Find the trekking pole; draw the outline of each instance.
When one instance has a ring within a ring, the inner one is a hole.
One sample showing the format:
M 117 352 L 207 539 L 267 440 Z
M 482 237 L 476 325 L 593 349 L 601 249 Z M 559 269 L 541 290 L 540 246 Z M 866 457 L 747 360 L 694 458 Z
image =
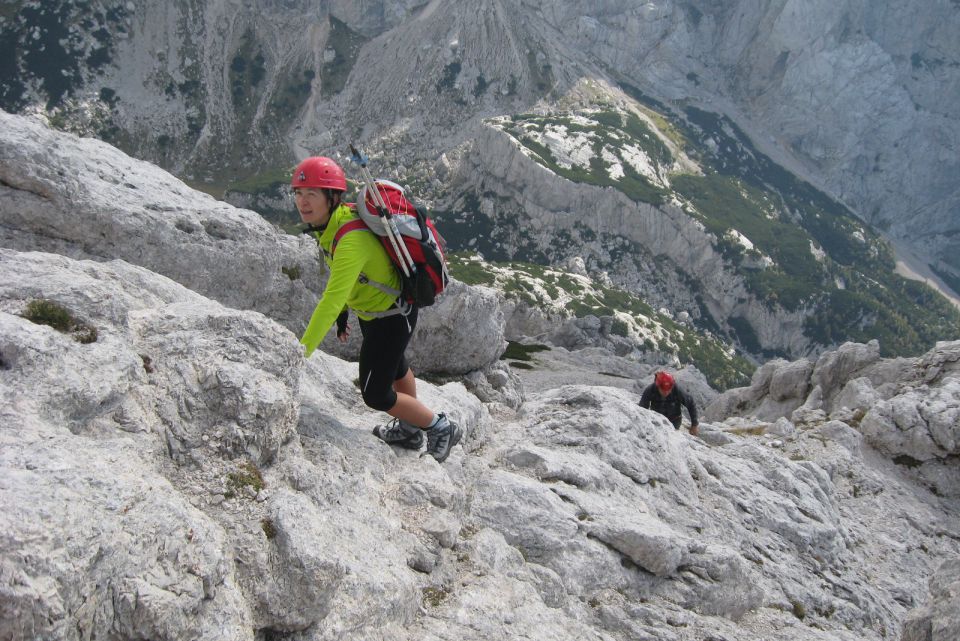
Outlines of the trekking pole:
M 371 192 L 371 196 L 387 236 L 398 258 L 405 276 L 410 276 L 412 271 L 416 270 L 415 264 L 405 244 L 400 238 L 400 232 L 385 202 L 377 184 L 367 168 L 368 158 L 360 153 L 354 145 L 350 144 L 352 159 L 360 168 L 361 178 Z

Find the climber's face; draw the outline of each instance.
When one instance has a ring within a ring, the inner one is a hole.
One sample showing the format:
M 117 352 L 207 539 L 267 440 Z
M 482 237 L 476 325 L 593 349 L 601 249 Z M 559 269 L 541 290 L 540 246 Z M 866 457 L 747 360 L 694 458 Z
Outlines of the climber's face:
M 294 199 L 302 221 L 311 225 L 319 227 L 325 226 L 329 221 L 331 213 L 331 203 L 327 195 L 323 190 L 314 188 L 294 188 Z

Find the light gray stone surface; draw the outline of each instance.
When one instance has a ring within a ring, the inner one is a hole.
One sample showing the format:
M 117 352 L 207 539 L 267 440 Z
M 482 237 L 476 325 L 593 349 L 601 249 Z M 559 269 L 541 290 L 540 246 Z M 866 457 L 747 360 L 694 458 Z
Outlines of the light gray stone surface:
M 259 311 L 299 335 L 306 326 L 323 289 L 327 274 L 313 240 L 283 233 L 254 212 L 237 208 L 194 190 L 160 168 L 136 160 L 99 141 L 56 132 L 31 119 L 0 112 L 0 243 L 8 248 L 54 252 L 71 257 L 99 260 L 121 259 L 166 276 L 188 288 L 231 307 Z M 484 368 L 497 360 L 505 347 L 502 316 L 497 299 L 491 291 L 454 282 L 435 305 L 421 310 L 419 328 L 410 347 L 410 359 L 417 371 L 463 373 Z M 331 331 L 323 345 L 328 352 L 354 359 L 359 351 L 360 330 L 354 317 L 352 342 L 342 347 Z M 465 340 L 476 335 L 484 340 Z
M 0 255 L 0 390 L 2 401 L 0 512 L 3 638 L 79 639 L 108 634 L 117 639 L 252 639 L 278 629 L 298 639 L 567 638 L 770 639 L 770 631 L 801 641 L 884 639 L 900 628 L 908 609 L 927 603 L 927 584 L 940 562 L 960 552 L 956 500 L 934 495 L 872 449 L 844 422 L 783 432 L 778 449 L 763 435 L 731 430 L 715 446 L 672 429 L 662 417 L 637 407 L 634 391 L 577 385 L 531 390 L 516 411 L 500 401 L 485 405 L 458 383 L 419 385 L 419 396 L 463 426 L 466 435 L 445 464 L 379 442 L 369 431 L 384 416 L 364 408 L 355 387 L 356 365 L 322 353 L 304 361 L 295 335 L 259 313 L 226 308 L 162 276 L 122 261 L 80 261 L 47 253 L 1 250 Z M 87 344 L 21 317 L 25 303 L 42 294 L 98 330 L 97 341 Z M 935 582 L 928 619 L 949 626 L 951 597 Z

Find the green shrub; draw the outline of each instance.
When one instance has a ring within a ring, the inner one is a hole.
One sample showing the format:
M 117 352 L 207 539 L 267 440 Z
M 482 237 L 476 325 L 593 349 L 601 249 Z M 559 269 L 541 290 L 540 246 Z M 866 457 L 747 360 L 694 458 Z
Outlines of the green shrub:
M 438 607 L 446 600 L 450 593 L 449 589 L 444 586 L 440 586 L 438 587 L 425 587 L 422 591 L 424 605 L 428 605 L 432 607 Z
M 98 332 L 96 328 L 74 318 L 70 311 L 58 303 L 44 299 L 36 299 L 28 302 L 23 314 L 24 318 L 36 324 L 49 326 L 62 333 L 70 333 L 73 339 L 82 344 L 88 344 L 98 341 Z
M 501 360 L 509 359 L 523 361 L 528 361 L 532 360 L 532 354 L 542 351 L 546 351 L 550 349 L 549 347 L 541 344 L 524 344 L 508 341 L 508 346 L 501 358 Z
M 37 300 L 32 300 L 28 303 L 25 311 L 23 317 L 36 324 L 49 326 L 61 332 L 65 333 L 69 332 L 74 320 L 67 309 L 56 303 L 48 300 L 39 299 Z
M 277 534 L 277 529 L 271 518 L 263 518 L 261 521 L 261 527 L 267 539 L 271 539 L 275 538 Z
M 452 253 L 447 256 L 448 260 L 448 267 L 452 276 L 463 283 L 470 285 L 485 285 L 489 286 L 494 284 L 496 279 L 492 273 L 485 268 L 484 264 L 476 261 L 470 260 L 467 254 L 457 253 Z
M 802 620 L 806 617 L 806 611 L 805 607 L 802 602 L 797 600 L 793 600 L 791 604 L 792 606 L 792 612 L 797 619 Z
M 235 496 L 245 488 L 249 487 L 253 489 L 255 493 L 259 493 L 265 486 L 264 480 L 261 472 L 257 466 L 251 461 L 243 461 L 235 471 L 231 472 L 227 475 L 228 489 L 226 494 L 227 498 L 231 498 Z
M 629 326 L 627 322 L 619 318 L 614 318 L 611 326 L 610 333 L 617 336 L 626 337 L 630 335 L 628 330 Z

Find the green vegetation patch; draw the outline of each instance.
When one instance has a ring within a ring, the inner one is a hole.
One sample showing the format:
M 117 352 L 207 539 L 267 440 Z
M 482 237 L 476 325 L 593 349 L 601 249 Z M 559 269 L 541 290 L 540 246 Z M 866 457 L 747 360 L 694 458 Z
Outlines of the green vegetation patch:
M 275 524 L 272 519 L 268 518 L 262 518 L 261 521 L 261 528 L 265 535 L 267 539 L 273 539 L 277 536 L 278 532 Z
M 549 351 L 550 347 L 542 344 L 524 344 L 512 341 L 508 341 L 508 346 L 500 360 L 506 360 L 510 359 L 519 361 L 530 362 L 533 358 L 533 354 L 543 351 Z
M 960 323 L 960 312 L 936 291 L 924 283 L 903 278 L 890 272 L 881 283 L 849 268 L 844 275 L 847 282 L 845 289 L 836 289 L 825 293 L 817 306 L 820 312 L 807 318 L 804 327 L 805 333 L 819 342 L 829 345 L 847 341 L 865 342 L 877 338 L 884 357 L 922 354 L 937 341 L 954 339 Z
M 930 268 L 945 284 L 957 294 L 960 295 L 960 277 L 943 269 L 938 268 L 935 266 L 931 265 Z
M 667 168 L 674 162 L 671 152 L 655 133 L 634 113 L 623 114 L 608 110 L 573 114 L 544 116 L 529 114 L 518 115 L 500 124 L 532 153 L 535 159 L 554 173 L 573 182 L 616 188 L 635 201 L 659 205 L 664 202 L 668 192 L 638 172 L 626 158 L 627 148 L 631 146 L 643 151 L 655 166 Z M 593 154 L 587 168 L 578 165 L 562 166 L 549 147 L 541 142 L 541 136 L 550 128 L 580 135 L 590 143 Z M 611 177 L 611 162 L 610 158 L 616 158 L 623 172 L 623 176 Z
M 310 96 L 313 80 L 317 73 L 312 69 L 303 69 L 288 76 L 273 96 L 270 105 L 270 115 L 279 122 L 290 122 L 296 118 Z
M 255 35 L 252 29 L 248 29 L 241 38 L 240 46 L 231 61 L 229 69 L 229 79 L 233 104 L 241 118 L 247 121 L 256 109 L 255 97 L 257 88 L 266 74 L 265 59 L 261 46 L 256 40 Z
M 299 265 L 295 265 L 290 267 L 285 266 L 281 267 L 282 273 L 288 277 L 292 281 L 298 280 L 302 277 L 301 269 Z
M 327 98 L 337 94 L 342 91 L 358 57 L 359 51 L 368 39 L 351 29 L 346 24 L 331 15 L 329 19 L 330 23 L 330 34 L 326 46 L 334 51 L 334 58 L 329 62 L 324 64 L 321 70 L 321 93 L 323 97 Z
M 436 91 L 438 95 L 445 91 L 454 89 L 456 85 L 456 81 L 460 73 L 462 67 L 460 61 L 453 61 L 445 66 L 441 77 L 436 84 Z
M 462 252 L 452 252 L 447 255 L 448 268 L 453 277 L 460 281 L 470 285 L 478 285 L 491 286 L 495 284 L 496 278 L 492 272 L 480 261 L 472 259 L 473 254 Z
M 440 586 L 436 587 L 426 587 L 422 589 L 423 602 L 424 606 L 438 607 L 446 601 L 450 594 L 450 590 L 445 586 Z
M 535 91 L 541 95 L 545 95 L 549 93 L 555 82 L 552 67 L 549 63 L 545 63 L 541 64 L 538 60 L 537 52 L 530 48 L 527 54 L 527 66 L 533 85 Z
M 233 471 L 227 474 L 227 491 L 225 494 L 227 498 L 232 498 L 244 492 L 245 488 L 251 488 L 254 494 L 258 493 L 266 486 L 261 471 L 253 462 L 248 460 L 243 462 Z
M 761 426 L 747 427 L 737 427 L 726 430 L 729 433 L 741 436 L 763 436 L 766 432 L 766 426 L 760 425 Z
M 673 187 L 696 207 L 700 221 L 721 240 L 719 249 L 736 264 L 741 260 L 745 249 L 737 243 L 723 243 L 727 230 L 736 230 L 750 240 L 756 248 L 776 262 L 772 268 L 758 270 L 745 270 L 744 275 L 748 285 L 759 299 L 778 304 L 789 310 L 796 310 L 813 294 L 822 290 L 825 274 L 823 268 L 810 251 L 810 235 L 790 221 L 781 219 L 766 194 L 735 177 L 718 174 L 709 174 L 704 176 L 684 175 L 673 178 Z
M 68 309 L 53 301 L 42 299 L 36 299 L 28 302 L 22 316 L 26 319 L 36 324 L 49 326 L 62 333 L 70 334 L 74 340 L 82 344 L 88 344 L 98 341 L 98 332 L 96 328 L 75 318 Z
M 59 106 L 82 86 L 86 74 L 100 69 L 112 60 L 116 38 L 126 32 L 125 21 L 128 11 L 125 5 L 109 7 L 85 0 L 68 0 L 61 2 L 4 2 L 0 12 L 6 19 L 0 27 L 0 53 L 4 62 L 0 69 L 0 107 L 13 113 L 25 106 L 28 100 L 26 88 L 36 80 L 42 94 L 47 98 L 46 108 L 50 110 Z

